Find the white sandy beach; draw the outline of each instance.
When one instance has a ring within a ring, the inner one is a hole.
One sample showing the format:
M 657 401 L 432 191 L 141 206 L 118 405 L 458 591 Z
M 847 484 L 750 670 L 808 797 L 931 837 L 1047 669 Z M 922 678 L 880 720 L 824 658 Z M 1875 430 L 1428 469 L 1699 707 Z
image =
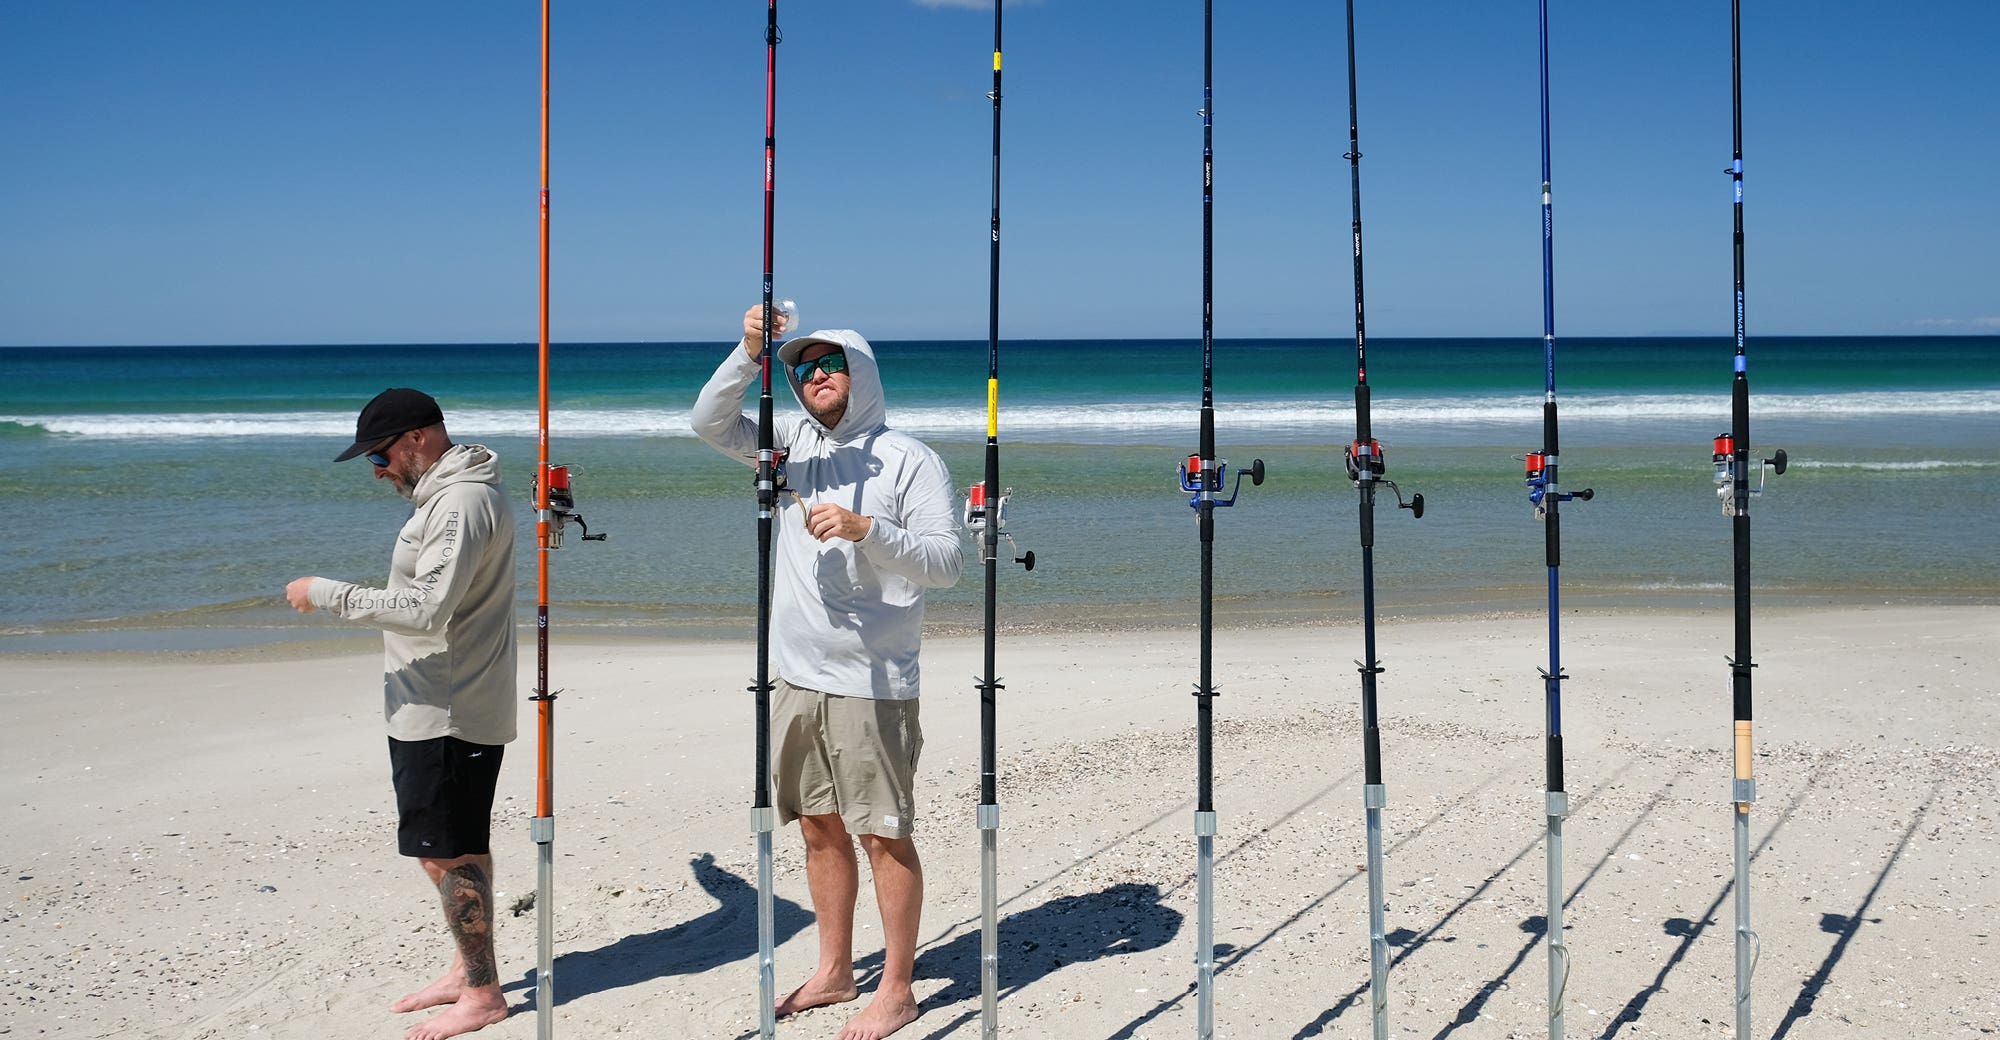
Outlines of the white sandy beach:
M 396 1038 L 422 1015 L 389 1015 L 389 1001 L 435 976 L 450 953 L 435 894 L 393 849 L 394 817 L 379 710 L 379 654 L 299 647 L 234 653 L 12 657 L 4 667 L 5 913 L 0 918 L 0 1036 Z M 2000 1029 L 2000 607 L 1889 607 L 1759 610 L 1752 922 L 1763 940 L 1753 995 L 1757 1037 L 1978 1037 Z M 1194 636 L 1188 629 L 1008 634 L 1000 650 L 1002 1035 L 1053 1038 L 1154 1038 L 1194 1034 Z M 757 1029 L 749 644 L 565 640 L 557 617 L 557 1036 L 740 1037 Z M 1734 1033 L 1728 669 L 1731 617 L 1726 610 L 1573 615 L 1565 624 L 1567 781 L 1568 1025 L 1572 1037 L 1724 1037 Z M 1431 1038 L 1545 1036 L 1542 682 L 1547 619 L 1532 616 L 1386 623 L 1380 634 L 1392 1035 Z M 1369 1014 L 1356 626 L 1242 629 L 1217 634 L 1217 1034 L 1235 1039 L 1367 1035 Z M 927 645 L 919 833 L 928 885 L 911 1040 L 979 1035 L 976 638 Z M 509 750 L 496 822 L 502 979 L 520 1011 L 481 1037 L 531 1038 L 535 915 L 505 912 L 534 889 L 534 717 L 523 702 L 522 739 Z M 810 972 L 815 942 L 795 830 L 778 835 L 777 967 L 781 992 Z M 780 1021 L 780 1037 L 831 1038 L 856 1004 Z M 881 961 L 865 868 L 857 954 L 865 971 Z

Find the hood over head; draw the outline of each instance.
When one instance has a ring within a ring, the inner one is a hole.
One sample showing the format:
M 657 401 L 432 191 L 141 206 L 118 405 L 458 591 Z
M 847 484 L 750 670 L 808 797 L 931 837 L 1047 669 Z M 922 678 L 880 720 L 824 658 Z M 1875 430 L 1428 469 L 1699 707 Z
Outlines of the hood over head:
M 850 388 L 847 409 L 837 427 L 826 432 L 835 441 L 854 438 L 874 432 L 886 423 L 886 402 L 877 364 L 870 345 L 858 332 L 851 330 L 818 330 L 786 341 L 776 352 L 787 382 L 797 399 L 804 405 L 802 387 L 792 370 L 807 347 L 817 343 L 830 344 L 841 348 L 847 359 Z M 808 408 L 808 419 L 818 425 Z

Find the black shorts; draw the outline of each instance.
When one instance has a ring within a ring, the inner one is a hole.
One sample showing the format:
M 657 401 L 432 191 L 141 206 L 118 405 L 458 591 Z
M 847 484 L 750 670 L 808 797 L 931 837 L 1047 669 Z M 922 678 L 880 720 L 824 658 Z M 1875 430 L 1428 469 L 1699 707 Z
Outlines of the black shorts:
M 391 737 L 388 742 L 399 817 L 398 830 L 399 853 L 410 857 L 446 859 L 490 853 L 490 820 L 504 746 L 475 744 L 451 736 L 419 741 L 402 741 Z

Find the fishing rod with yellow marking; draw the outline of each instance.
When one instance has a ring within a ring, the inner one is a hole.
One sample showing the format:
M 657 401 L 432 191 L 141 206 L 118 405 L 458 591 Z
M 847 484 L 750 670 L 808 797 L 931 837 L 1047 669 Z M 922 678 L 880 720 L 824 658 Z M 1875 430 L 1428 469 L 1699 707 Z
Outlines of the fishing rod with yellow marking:
M 980 691 L 980 798 L 975 817 L 980 834 L 982 1039 L 995 1040 L 998 1033 L 998 999 L 997 834 L 999 823 L 997 796 L 997 692 L 1003 688 L 996 675 L 998 542 L 1005 537 L 1016 561 L 1032 572 L 1036 561 L 1032 551 L 1021 554 L 1011 535 L 1006 532 L 1004 510 L 1011 493 L 1000 485 L 998 431 L 999 341 L 1001 84 L 1002 74 L 1002 3 L 994 4 L 992 116 L 992 191 L 989 256 L 989 369 L 987 383 L 987 435 L 984 480 L 969 487 L 963 517 L 965 525 L 978 544 L 985 571 L 984 612 L 984 674 L 976 688 Z

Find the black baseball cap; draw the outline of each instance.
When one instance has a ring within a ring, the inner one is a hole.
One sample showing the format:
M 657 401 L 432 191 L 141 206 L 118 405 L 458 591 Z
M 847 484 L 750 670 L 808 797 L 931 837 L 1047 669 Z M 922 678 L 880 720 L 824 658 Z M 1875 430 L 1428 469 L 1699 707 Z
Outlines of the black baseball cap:
M 335 458 L 336 462 L 347 460 L 369 451 L 385 440 L 415 430 L 443 423 L 443 414 L 435 399 L 421 391 L 409 388 L 391 388 L 383 391 L 366 404 L 358 416 L 355 442 Z

